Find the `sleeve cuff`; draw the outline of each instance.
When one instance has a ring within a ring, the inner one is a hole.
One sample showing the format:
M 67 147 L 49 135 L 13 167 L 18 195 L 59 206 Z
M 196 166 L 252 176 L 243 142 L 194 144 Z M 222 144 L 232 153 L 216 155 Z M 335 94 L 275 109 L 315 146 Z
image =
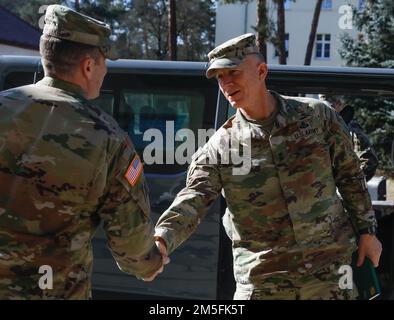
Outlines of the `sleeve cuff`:
M 168 230 L 164 228 L 155 228 L 155 232 L 154 236 L 155 240 L 157 240 L 164 244 L 167 250 L 167 254 L 169 255 L 172 251 L 171 241 L 170 243 L 169 238 L 167 235 L 168 231 Z

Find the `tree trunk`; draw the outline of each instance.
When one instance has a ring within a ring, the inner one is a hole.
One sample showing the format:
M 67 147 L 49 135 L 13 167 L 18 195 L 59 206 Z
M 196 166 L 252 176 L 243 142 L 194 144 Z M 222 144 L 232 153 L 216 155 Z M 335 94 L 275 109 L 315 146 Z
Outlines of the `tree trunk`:
M 257 32 L 257 44 L 259 48 L 260 53 L 262 54 L 266 62 L 267 60 L 267 32 L 268 24 L 267 13 L 266 0 L 257 0 L 257 4 L 256 2 L 257 8 L 257 28 L 256 26 Z
M 190 38 L 188 34 L 188 29 L 186 28 L 185 27 L 182 33 L 183 40 L 184 44 L 184 56 L 186 57 L 186 61 L 187 60 L 193 61 L 193 54 L 190 49 Z
M 175 0 L 169 0 L 168 9 L 168 15 L 169 45 L 169 59 L 174 61 L 177 60 L 177 36 L 176 15 L 176 5 Z
M 80 10 L 80 5 L 79 0 L 75 0 L 75 2 L 74 7 L 75 11 L 79 12 Z
M 285 17 L 284 0 L 278 0 L 277 3 L 277 18 L 278 40 L 278 44 L 279 60 L 279 64 L 283 64 L 284 66 L 286 63 L 286 57 L 285 36 Z
M 145 53 L 144 59 L 149 59 L 149 46 L 148 33 L 146 29 L 147 28 L 142 28 L 143 36 L 143 46 Z M 138 20 L 141 25 L 143 24 L 139 21 L 142 19 L 138 19 Z
M 316 37 L 316 33 L 318 25 L 321 8 L 322 2 L 324 0 L 317 0 L 314 12 L 309 39 L 306 52 L 305 58 L 304 65 L 310 65 L 311 63 L 312 54 L 313 50 L 314 42 Z

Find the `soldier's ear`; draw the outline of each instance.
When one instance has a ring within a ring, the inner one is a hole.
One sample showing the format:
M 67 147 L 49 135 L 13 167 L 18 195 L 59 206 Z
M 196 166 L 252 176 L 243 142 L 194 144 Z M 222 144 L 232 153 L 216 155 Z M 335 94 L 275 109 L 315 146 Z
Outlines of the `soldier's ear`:
M 81 69 L 83 77 L 87 79 L 87 80 L 91 80 L 93 77 L 93 73 L 95 61 L 91 57 L 87 56 L 80 62 Z
M 266 78 L 268 73 L 268 68 L 266 63 L 262 62 L 258 65 L 258 72 L 259 80 L 261 81 L 265 81 Z

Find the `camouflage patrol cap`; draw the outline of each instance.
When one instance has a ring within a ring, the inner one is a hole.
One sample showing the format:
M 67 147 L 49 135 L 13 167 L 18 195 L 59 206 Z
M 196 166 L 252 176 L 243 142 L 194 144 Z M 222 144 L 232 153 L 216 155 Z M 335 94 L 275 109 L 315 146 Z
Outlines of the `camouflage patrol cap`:
M 212 78 L 215 74 L 215 69 L 228 68 L 233 68 L 239 65 L 244 59 L 246 55 L 254 53 L 259 53 L 258 48 L 255 43 L 255 35 L 251 33 L 248 33 L 229 40 L 218 46 L 214 49 L 208 54 L 209 61 L 209 65 L 206 74 L 207 78 Z
M 111 31 L 110 27 L 105 23 L 92 18 L 77 12 L 67 7 L 59 5 L 49 5 L 46 11 L 43 34 L 62 39 L 98 47 L 105 57 L 112 60 L 117 60 L 117 55 L 113 43 L 110 39 Z

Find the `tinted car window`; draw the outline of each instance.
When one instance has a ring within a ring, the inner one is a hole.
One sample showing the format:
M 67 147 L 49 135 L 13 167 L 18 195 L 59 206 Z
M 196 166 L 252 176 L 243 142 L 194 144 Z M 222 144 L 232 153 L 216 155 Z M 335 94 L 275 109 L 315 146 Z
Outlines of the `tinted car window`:
M 173 160 L 177 148 L 189 138 L 187 133 L 184 129 L 189 129 L 196 137 L 203 122 L 203 113 L 200 111 L 204 109 L 205 100 L 202 94 L 189 91 L 162 90 L 158 91 L 134 90 L 124 90 L 122 94 L 121 102 L 119 106 L 119 121 L 124 130 L 128 133 L 139 153 L 144 156 L 145 163 L 150 164 L 161 164 L 159 163 L 152 163 L 155 159 L 168 164 L 178 162 Z M 144 154 L 144 149 L 149 145 L 154 146 L 155 152 L 160 154 L 151 154 L 148 152 Z M 149 135 L 148 129 L 154 129 L 157 131 L 151 131 L 155 136 Z M 192 139 L 187 141 L 192 143 Z M 158 135 L 159 139 L 155 139 Z
M 193 146 L 193 150 L 184 154 L 183 159 L 189 158 L 198 149 L 198 136 L 199 130 L 206 130 L 213 129 L 215 120 L 217 91 L 216 83 L 210 82 L 199 76 L 170 75 L 154 74 L 108 74 L 104 82 L 103 88 L 104 92 L 114 92 L 115 98 L 113 115 L 122 129 L 128 133 L 145 164 L 144 169 L 146 173 L 172 174 L 185 172 L 190 161 L 176 162 L 175 154 L 183 143 Z M 193 135 L 192 139 L 196 140 L 194 144 L 189 138 L 187 132 Z M 149 129 L 155 129 L 155 136 L 148 132 Z M 156 138 L 156 134 L 162 135 L 162 141 Z M 162 154 L 163 162 L 158 161 Z M 145 150 L 148 146 L 152 149 Z
M 32 84 L 34 81 L 34 72 L 11 72 L 6 76 L 2 90 L 6 90 L 12 88 L 25 85 Z

